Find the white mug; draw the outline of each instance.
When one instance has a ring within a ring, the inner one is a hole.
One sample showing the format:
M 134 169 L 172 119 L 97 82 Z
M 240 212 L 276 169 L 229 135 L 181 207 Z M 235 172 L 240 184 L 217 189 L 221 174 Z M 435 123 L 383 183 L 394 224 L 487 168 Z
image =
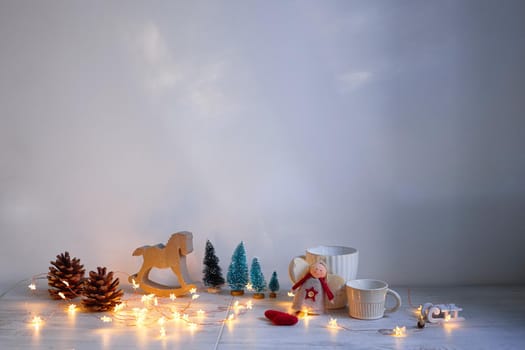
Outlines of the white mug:
M 352 280 L 356 278 L 358 265 L 358 250 L 354 248 L 343 246 L 328 246 L 323 245 L 316 247 L 306 249 L 306 261 L 310 264 L 319 261 L 323 261 L 327 267 L 328 273 L 340 276 L 346 281 Z
M 366 320 L 372 320 L 382 318 L 385 312 L 391 313 L 397 311 L 401 306 L 401 298 L 398 293 L 388 288 L 388 284 L 384 281 L 369 279 L 360 279 L 346 282 L 346 288 L 349 310 L 349 315 L 354 318 Z M 386 295 L 390 295 L 395 298 L 396 304 L 394 307 L 385 309 Z

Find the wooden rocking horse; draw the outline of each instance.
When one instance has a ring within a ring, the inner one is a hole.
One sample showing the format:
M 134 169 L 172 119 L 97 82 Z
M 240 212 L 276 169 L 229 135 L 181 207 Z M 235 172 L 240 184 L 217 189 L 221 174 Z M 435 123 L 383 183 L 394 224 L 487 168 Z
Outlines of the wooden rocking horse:
M 164 297 L 168 297 L 172 294 L 176 296 L 181 296 L 188 293 L 193 288 L 197 287 L 193 284 L 187 284 L 189 277 L 186 264 L 186 256 L 193 251 L 193 244 L 192 242 L 193 236 L 191 232 L 182 231 L 171 235 L 166 245 L 160 244 L 153 246 L 146 245 L 138 248 L 133 252 L 133 256 L 143 256 L 143 263 L 138 273 L 131 275 L 128 280 L 131 284 L 134 281 L 139 284 L 141 289 L 148 293 L 152 293 L 158 296 Z M 149 273 L 153 267 L 164 269 L 169 267 L 177 277 L 180 286 L 167 286 L 150 280 Z

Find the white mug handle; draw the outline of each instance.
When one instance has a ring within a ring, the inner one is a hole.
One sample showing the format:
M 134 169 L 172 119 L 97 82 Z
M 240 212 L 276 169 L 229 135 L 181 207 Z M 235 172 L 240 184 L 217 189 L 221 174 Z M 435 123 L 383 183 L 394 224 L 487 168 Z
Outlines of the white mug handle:
M 387 289 L 387 295 L 389 295 L 393 296 L 396 301 L 396 304 L 391 308 L 387 308 L 386 307 L 385 312 L 390 313 L 397 311 L 401 306 L 402 304 L 401 298 L 399 294 L 395 291 L 390 289 Z

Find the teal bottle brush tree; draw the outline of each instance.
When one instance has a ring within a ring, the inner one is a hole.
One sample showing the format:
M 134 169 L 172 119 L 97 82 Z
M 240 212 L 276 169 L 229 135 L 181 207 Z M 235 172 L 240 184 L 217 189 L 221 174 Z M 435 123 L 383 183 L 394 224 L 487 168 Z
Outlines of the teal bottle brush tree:
M 250 272 L 250 279 L 252 286 L 254 292 L 253 297 L 257 299 L 264 299 L 264 292 L 266 289 L 266 282 L 263 274 L 261 268 L 258 258 L 254 257 L 252 260 Z
M 244 294 L 244 290 L 248 282 L 248 268 L 245 248 L 243 242 L 241 241 L 234 251 L 231 260 L 228 270 L 227 277 L 227 281 L 231 289 L 231 295 L 237 296 Z
M 269 297 L 272 298 L 276 298 L 277 294 L 278 290 L 279 292 L 280 287 L 276 271 L 275 270 L 272 274 L 269 284 L 270 294 L 269 292 Z

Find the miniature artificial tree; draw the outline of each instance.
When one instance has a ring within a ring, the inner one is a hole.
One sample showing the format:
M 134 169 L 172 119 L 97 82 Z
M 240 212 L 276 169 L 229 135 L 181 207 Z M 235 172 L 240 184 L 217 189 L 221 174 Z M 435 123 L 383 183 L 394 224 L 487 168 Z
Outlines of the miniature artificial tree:
M 231 294 L 235 296 L 244 294 L 244 289 L 248 282 L 248 267 L 246 257 L 246 253 L 243 242 L 241 241 L 235 250 L 232 256 L 227 275 L 227 281 L 231 289 Z
M 264 293 L 263 293 L 266 288 L 266 282 L 263 274 L 261 268 L 258 258 L 254 257 L 251 264 L 250 275 L 251 284 L 254 291 L 253 297 L 257 299 L 264 299 Z
M 220 291 L 220 286 L 224 284 L 225 282 L 219 262 L 219 258 L 216 256 L 214 247 L 211 242 L 208 240 L 206 240 L 205 255 L 203 261 L 204 268 L 203 271 L 203 282 L 206 287 L 208 287 L 208 292 L 212 293 L 216 293 Z
M 269 297 L 272 298 L 276 298 L 277 294 L 277 292 L 280 288 L 279 282 L 277 277 L 277 273 L 275 270 L 272 274 L 269 284 L 270 285 L 268 285 L 271 292 L 269 293 Z

